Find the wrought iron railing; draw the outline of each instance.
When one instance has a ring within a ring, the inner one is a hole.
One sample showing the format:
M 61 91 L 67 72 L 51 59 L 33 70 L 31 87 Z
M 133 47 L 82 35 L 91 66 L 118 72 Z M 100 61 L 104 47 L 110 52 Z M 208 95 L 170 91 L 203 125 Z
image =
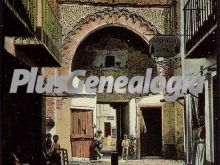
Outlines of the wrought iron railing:
M 61 47 L 62 31 L 62 27 L 59 22 L 59 20 L 56 16 L 56 15 L 50 6 L 48 0 L 5 0 L 4 2 L 10 10 L 19 20 L 27 29 L 27 30 L 34 35 L 29 37 L 39 38 L 37 39 L 44 45 L 47 50 L 51 54 L 56 58 L 59 63 L 61 59 Z
M 36 30 L 37 16 L 37 0 L 5 0 L 5 3 L 8 7 L 14 14 L 24 25 L 25 26 L 31 30 L 34 31 Z M 5 19 L 7 19 L 6 17 Z
M 184 23 L 185 41 L 186 51 L 188 51 L 213 27 L 216 23 L 217 4 L 217 0 L 188 0 L 184 8 Z

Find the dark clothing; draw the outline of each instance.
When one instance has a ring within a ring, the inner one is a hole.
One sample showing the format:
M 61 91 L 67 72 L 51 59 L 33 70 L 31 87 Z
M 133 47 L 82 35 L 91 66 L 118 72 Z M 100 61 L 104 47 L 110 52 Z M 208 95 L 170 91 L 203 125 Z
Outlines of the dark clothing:
M 51 160 L 51 164 L 56 165 L 61 165 L 61 161 L 60 150 L 60 145 L 58 143 L 54 143 L 52 146 L 52 153 Z

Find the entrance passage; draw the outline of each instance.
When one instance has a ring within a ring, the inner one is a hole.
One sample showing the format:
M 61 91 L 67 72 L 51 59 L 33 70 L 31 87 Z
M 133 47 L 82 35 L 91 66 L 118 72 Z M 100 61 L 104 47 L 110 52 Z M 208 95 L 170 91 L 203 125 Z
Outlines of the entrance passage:
M 162 144 L 162 123 L 161 112 L 161 108 L 141 108 L 142 112 L 141 129 L 141 157 L 152 156 L 161 156 Z
M 104 124 L 105 136 L 104 137 L 112 136 L 111 135 L 111 123 L 109 122 L 105 122 Z
M 102 153 L 103 153 L 105 158 L 110 158 L 111 152 L 116 150 L 117 131 L 116 116 L 116 109 L 111 106 L 112 105 L 105 103 L 107 104 L 101 103 L 102 104 L 97 103 L 96 108 L 96 130 L 101 130 L 104 138 L 103 140 L 103 144 Z
M 72 125 L 71 138 L 71 142 L 72 156 L 74 157 L 89 158 L 90 156 L 90 149 L 92 142 L 93 138 L 92 115 L 92 111 L 90 110 L 79 110 L 76 109 L 72 110 L 71 119 L 72 117 Z

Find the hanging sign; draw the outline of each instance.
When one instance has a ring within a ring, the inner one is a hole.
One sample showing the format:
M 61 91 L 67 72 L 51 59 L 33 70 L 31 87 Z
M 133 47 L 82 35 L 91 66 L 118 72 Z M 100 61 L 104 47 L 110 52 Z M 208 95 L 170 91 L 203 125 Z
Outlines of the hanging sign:
M 157 35 L 155 36 L 149 40 L 150 53 L 155 57 L 173 57 L 179 53 L 180 51 L 180 41 L 176 36 L 166 35 Z

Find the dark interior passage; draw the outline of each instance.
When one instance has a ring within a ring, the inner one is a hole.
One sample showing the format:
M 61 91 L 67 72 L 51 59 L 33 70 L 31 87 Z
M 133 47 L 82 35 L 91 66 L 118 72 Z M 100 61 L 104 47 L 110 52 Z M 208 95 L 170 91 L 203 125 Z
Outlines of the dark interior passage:
M 162 142 L 162 126 L 161 109 L 159 108 L 144 108 L 142 109 L 141 134 L 141 157 L 148 156 L 161 156 Z
M 143 54 L 150 57 L 149 54 L 149 47 L 143 39 L 139 36 L 126 28 L 114 26 L 110 26 L 112 27 L 106 27 L 99 30 L 93 33 L 86 38 L 80 45 L 77 49 L 72 64 L 72 70 L 92 67 L 91 65 L 95 59 L 94 57 L 95 55 L 93 51 L 90 51 L 95 49 L 102 50 L 109 50 L 107 51 L 121 50 L 125 49 L 125 45 L 126 45 L 130 48 L 132 48 L 139 51 Z M 104 65 L 106 66 L 99 66 L 101 67 L 105 67 L 107 68 L 114 67 L 117 60 L 115 57 L 116 56 L 108 55 L 106 58 Z
M 104 137 L 107 137 L 111 135 L 111 123 L 109 122 L 105 122 L 104 124 L 104 128 L 105 132 L 104 133 Z

